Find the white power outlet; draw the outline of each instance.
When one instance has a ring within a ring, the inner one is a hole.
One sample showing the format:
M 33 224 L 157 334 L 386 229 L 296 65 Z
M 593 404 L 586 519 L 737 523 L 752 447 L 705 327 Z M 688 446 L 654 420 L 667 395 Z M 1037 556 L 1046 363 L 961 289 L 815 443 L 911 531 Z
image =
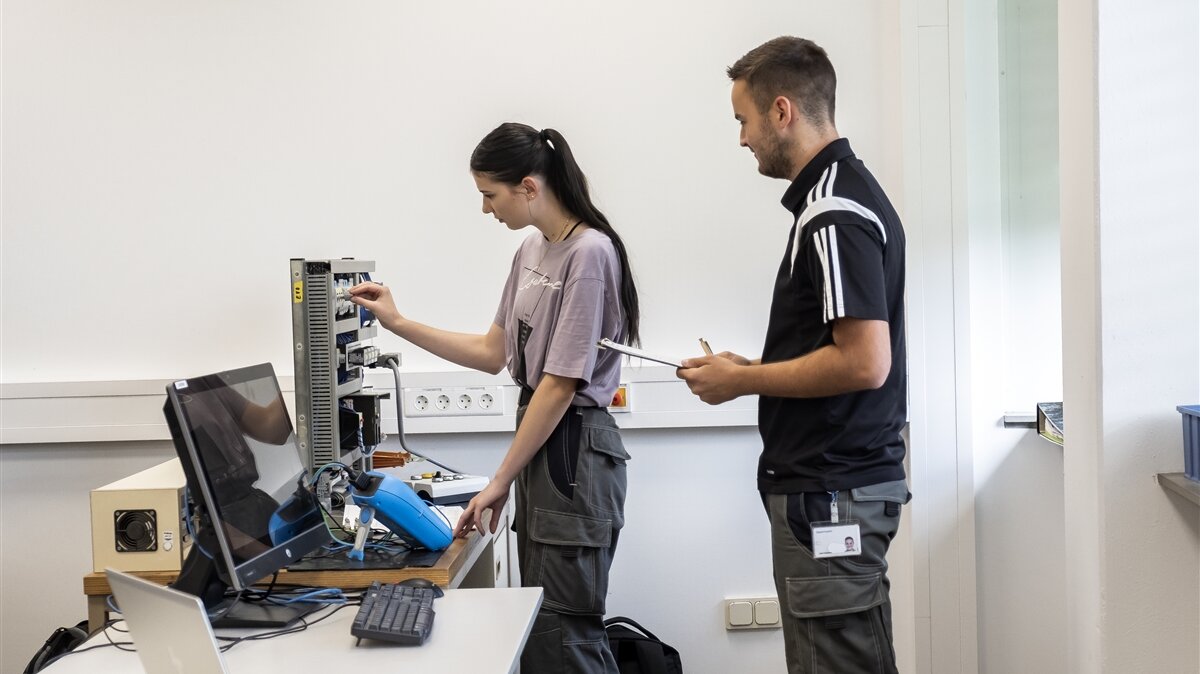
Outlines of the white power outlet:
M 475 387 L 442 387 L 404 388 L 404 412 L 406 417 L 473 416 L 503 415 L 501 386 L 477 386 Z
M 723 601 L 724 623 L 726 630 L 776 629 L 781 627 L 780 602 L 775 596 L 750 598 L 728 598 Z

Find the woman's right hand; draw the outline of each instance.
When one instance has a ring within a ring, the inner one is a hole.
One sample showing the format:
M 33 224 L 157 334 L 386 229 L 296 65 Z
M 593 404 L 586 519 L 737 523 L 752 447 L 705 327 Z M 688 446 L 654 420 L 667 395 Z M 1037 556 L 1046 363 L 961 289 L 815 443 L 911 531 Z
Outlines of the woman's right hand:
M 394 332 L 403 317 L 398 311 L 389 288 L 375 282 L 364 282 L 350 288 L 351 301 L 365 308 L 373 313 L 384 327 Z

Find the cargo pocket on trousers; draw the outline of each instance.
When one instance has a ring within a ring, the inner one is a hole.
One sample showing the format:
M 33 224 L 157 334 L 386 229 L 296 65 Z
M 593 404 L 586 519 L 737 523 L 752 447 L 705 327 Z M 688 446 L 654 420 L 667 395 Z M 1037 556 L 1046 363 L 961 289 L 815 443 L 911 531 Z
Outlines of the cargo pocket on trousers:
M 619 530 L 624 524 L 624 507 L 627 490 L 627 462 L 630 456 L 624 448 L 621 437 L 616 429 L 594 425 L 584 425 L 584 442 L 587 449 L 586 457 L 588 474 L 580 477 L 585 483 L 585 498 L 588 505 L 606 515 L 612 515 L 612 527 Z
M 567 611 L 583 613 L 602 612 L 607 591 L 607 573 L 598 573 L 603 562 L 597 558 L 607 554 L 612 540 L 612 520 L 535 509 L 531 518 L 529 536 L 538 548 L 533 552 L 538 562 L 538 573 L 536 578 L 530 580 L 544 588 L 544 602 L 549 607 Z
M 882 572 L 862 575 L 787 578 L 786 587 L 789 614 L 797 619 L 795 638 L 801 643 L 799 657 L 815 664 L 814 671 L 853 672 L 896 672 L 885 664 L 894 660 L 889 631 L 883 616 L 886 600 Z
M 821 618 L 862 612 L 883 604 L 886 598 L 882 585 L 883 574 L 877 573 L 851 576 L 829 576 L 786 579 L 787 607 L 791 615 L 799 619 Z

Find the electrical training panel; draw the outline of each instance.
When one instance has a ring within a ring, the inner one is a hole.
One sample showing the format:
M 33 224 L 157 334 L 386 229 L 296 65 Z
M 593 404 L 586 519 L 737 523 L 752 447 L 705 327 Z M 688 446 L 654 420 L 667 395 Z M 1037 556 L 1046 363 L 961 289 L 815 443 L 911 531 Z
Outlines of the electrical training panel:
M 291 259 L 293 346 L 295 369 L 296 428 L 303 458 L 310 473 L 335 460 L 362 470 L 370 469 L 370 453 L 384 438 L 380 424 L 380 401 L 391 396 L 389 392 L 377 392 L 364 385 L 364 371 L 380 359 L 379 349 L 368 342 L 377 335 L 377 321 L 373 314 L 350 301 L 349 288 L 369 280 L 375 262 L 346 258 L 325 260 Z M 328 504 L 331 486 L 323 479 L 318 484 L 318 497 Z

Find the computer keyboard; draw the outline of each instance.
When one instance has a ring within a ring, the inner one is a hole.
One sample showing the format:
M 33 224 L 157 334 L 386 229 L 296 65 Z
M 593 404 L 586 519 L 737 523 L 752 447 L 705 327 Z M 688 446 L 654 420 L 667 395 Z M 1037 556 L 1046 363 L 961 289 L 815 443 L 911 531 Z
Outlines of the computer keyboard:
M 432 606 L 437 590 L 431 587 L 415 587 L 396 584 L 382 584 L 376 580 L 364 593 L 362 603 L 352 625 L 351 634 L 360 640 L 365 638 L 410 645 L 419 645 L 424 643 L 430 633 L 435 615 Z

